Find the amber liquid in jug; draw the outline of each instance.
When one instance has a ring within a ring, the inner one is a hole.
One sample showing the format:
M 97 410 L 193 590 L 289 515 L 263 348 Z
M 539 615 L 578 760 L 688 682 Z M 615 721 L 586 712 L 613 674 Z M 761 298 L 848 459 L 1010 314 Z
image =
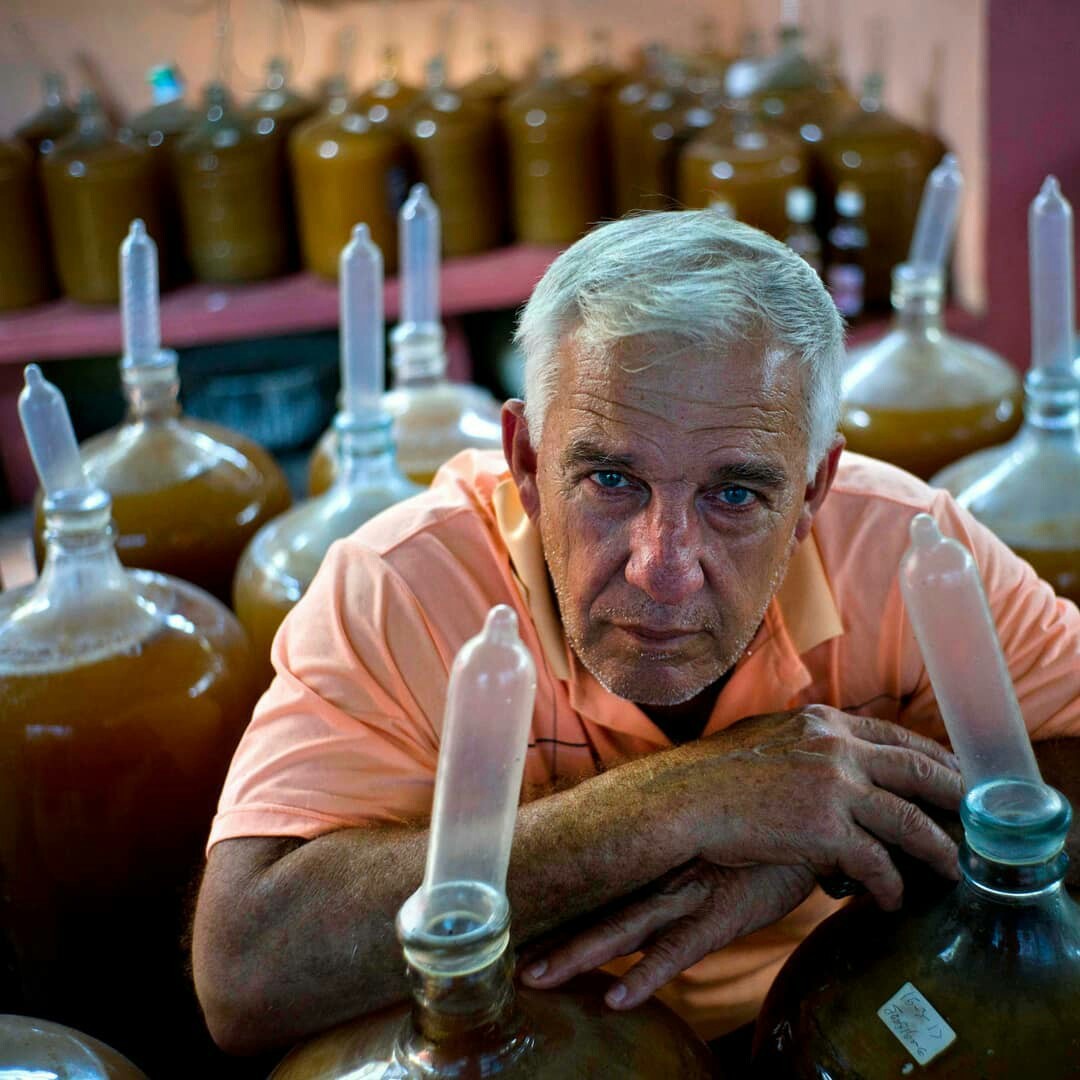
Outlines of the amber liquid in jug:
M 53 287 L 47 240 L 38 195 L 33 154 L 21 141 L 0 141 L 0 312 L 26 307 L 44 301 L 52 295 Z
M 679 198 L 688 208 L 704 208 L 716 203 L 727 205 L 733 217 L 782 239 L 787 233 L 786 199 L 789 189 L 808 185 L 805 151 L 797 140 L 775 129 L 760 126 L 744 106 L 733 118 L 721 117 L 711 130 L 707 130 L 686 145 L 679 159 Z
M 894 274 L 893 304 L 896 312 L 892 329 L 881 341 L 852 351 L 841 384 L 842 407 L 840 424 L 849 450 L 886 460 L 925 479 L 970 452 L 1005 441 L 1016 431 L 1022 418 L 1020 381 L 1013 368 L 1002 358 L 982 346 L 951 336 L 943 327 L 942 312 L 943 288 L 940 275 L 922 277 L 902 263 Z
M 598 137 L 600 116 L 594 100 L 585 85 L 558 77 L 558 53 L 549 49 L 543 54 L 539 77 L 512 97 L 505 105 L 503 115 L 509 141 L 513 230 L 518 240 L 527 243 L 559 245 L 572 243 L 597 222 L 603 211 L 603 189 Z
M 452 91 L 446 84 L 445 63 L 440 56 L 428 65 L 427 90 L 411 105 L 406 123 L 406 133 L 421 180 L 427 185 L 440 208 L 442 223 L 442 254 L 447 257 L 470 254 L 494 248 L 504 239 L 505 223 L 500 133 L 493 110 Z
M 163 351 L 159 365 L 129 368 L 122 372 L 130 413 L 124 425 L 88 439 L 80 448 L 89 479 L 111 493 L 117 555 L 125 565 L 158 571 L 192 582 L 228 604 L 234 571 L 246 544 L 262 525 L 289 507 L 291 500 L 286 478 L 269 453 L 242 435 L 220 426 L 181 416 L 177 398 L 179 385 L 174 354 Z M 39 500 L 35 536 L 39 565 L 44 555 L 44 520 Z
M 302 257 L 307 268 L 326 278 L 337 278 L 339 254 L 349 239 L 354 224 L 367 223 L 374 241 L 385 254 L 387 273 L 392 273 L 396 267 L 397 237 L 397 214 L 408 190 L 409 160 L 406 144 L 388 125 L 373 123 L 355 102 L 340 114 L 325 113 L 298 127 L 291 140 L 290 151 L 295 188 Z
M 148 231 L 160 244 L 162 240 L 160 205 L 153 163 L 146 150 L 114 136 L 94 94 L 87 92 L 80 101 L 78 129 L 60 141 L 42 161 L 42 174 L 54 261 L 62 291 L 72 299 L 88 303 L 116 303 L 120 294 L 117 251 L 132 219 L 144 219 Z
M 35 156 L 50 154 L 57 141 L 70 133 L 77 127 L 78 119 L 77 113 L 66 104 L 63 76 L 55 73 L 49 73 L 44 76 L 43 83 L 44 90 L 42 107 L 15 129 L 15 136 L 27 145 Z
M 868 237 L 865 292 L 867 305 L 881 307 L 889 300 L 891 268 L 905 260 L 913 231 L 923 186 L 937 159 L 930 156 L 935 150 L 922 133 L 891 116 L 882 104 L 882 79 L 878 76 L 867 77 L 858 108 L 836 122 L 815 149 L 826 205 L 832 205 L 837 191 L 845 182 L 859 188 L 865 199 L 864 213 Z
M 43 572 L 34 584 L 0 596 L 0 854 L 6 884 L 0 899 L 0 927 L 13 949 L 20 1010 L 51 1017 L 100 1037 L 159 1076 L 190 1064 L 209 1046 L 192 998 L 180 941 L 185 921 L 185 891 L 194 878 L 227 765 L 256 698 L 249 648 L 239 624 L 216 600 L 189 584 L 154 573 L 124 570 L 115 555 L 108 494 L 86 483 L 63 400 L 32 365 L 19 407 L 44 487 L 48 553 Z
M 278 144 L 271 138 L 258 133 L 254 122 L 235 111 L 225 85 L 213 82 L 207 87 L 204 116 L 199 124 L 179 140 L 173 156 L 187 242 L 187 254 L 197 279 L 214 283 L 231 283 L 264 279 L 285 272 L 288 252 L 284 178 Z

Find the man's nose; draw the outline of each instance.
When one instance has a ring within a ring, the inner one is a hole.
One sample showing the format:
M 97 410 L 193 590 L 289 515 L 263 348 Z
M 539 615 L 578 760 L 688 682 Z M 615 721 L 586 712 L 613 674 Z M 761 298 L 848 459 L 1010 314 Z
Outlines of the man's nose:
M 664 502 L 655 495 L 634 522 L 631 531 L 631 549 L 625 572 L 626 580 L 659 604 L 674 605 L 687 600 L 703 587 L 705 576 L 701 561 L 702 551 L 701 526 L 693 506 Z

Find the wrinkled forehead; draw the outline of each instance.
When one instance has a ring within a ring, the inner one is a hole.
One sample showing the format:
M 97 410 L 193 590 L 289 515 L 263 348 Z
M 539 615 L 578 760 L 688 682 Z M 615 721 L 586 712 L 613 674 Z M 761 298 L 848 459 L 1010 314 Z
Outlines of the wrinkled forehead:
M 736 423 L 742 413 L 774 418 L 783 414 L 805 433 L 806 419 L 804 369 L 790 353 L 759 335 L 706 345 L 669 336 L 642 336 L 624 339 L 608 349 L 591 348 L 568 335 L 559 350 L 559 375 L 549 414 L 562 414 L 564 420 L 576 411 L 598 410 L 608 415 L 626 411 L 692 425 L 722 423 L 725 416 Z

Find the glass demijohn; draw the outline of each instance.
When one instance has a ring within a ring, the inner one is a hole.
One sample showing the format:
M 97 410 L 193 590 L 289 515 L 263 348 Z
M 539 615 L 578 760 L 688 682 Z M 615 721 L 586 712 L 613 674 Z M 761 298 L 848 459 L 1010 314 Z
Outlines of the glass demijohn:
M 398 912 L 397 928 L 411 976 L 414 1000 L 339 1027 L 293 1052 L 275 1071 L 271 1080 L 318 1080 L 486 1077 L 535 1078 L 604 1077 L 609 1080 L 649 1077 L 704 1078 L 712 1074 L 709 1052 L 684 1022 L 655 1000 L 625 1013 L 613 1013 L 602 1004 L 603 978 L 588 979 L 560 991 L 524 991 L 514 988 L 509 911 L 505 884 L 535 695 L 535 666 L 518 635 L 516 614 L 500 604 L 489 611 L 483 630 L 462 647 L 451 670 L 437 772 L 424 882 Z
M 770 1080 L 821 1080 L 827 1076 L 874 1080 L 915 1075 L 933 1080 L 1003 1080 L 1030 1075 L 1046 1080 L 1075 1078 L 1080 1049 L 1077 1003 L 1080 999 L 1080 910 L 1063 887 L 1071 810 L 1065 799 L 1041 779 L 972 556 L 959 542 L 943 538 L 931 516 L 920 514 L 912 520 L 912 541 L 900 571 L 901 590 L 967 790 L 960 812 L 964 830 L 957 885 L 907 874 L 903 909 L 885 914 L 864 896 L 822 923 L 793 954 L 775 980 L 759 1017 L 755 1041 L 755 1075 Z
M 125 570 L 116 556 L 109 494 L 85 474 L 62 395 L 30 364 L 19 404 L 20 417 L 44 493 L 46 560 L 37 582 L 0 595 L 0 862 L 5 872 L 0 897 L 0 954 L 14 958 L 15 1009 L 70 1024 L 117 1047 L 155 1076 L 190 1067 L 183 1075 L 199 1075 L 194 1058 L 211 1047 L 191 995 L 180 943 L 187 889 L 196 872 L 225 772 L 256 698 L 249 645 L 239 624 L 223 605 L 193 585 L 158 573 Z
M 86 440 L 81 449 L 88 480 L 110 493 L 117 554 L 126 565 L 168 573 L 198 585 L 228 603 L 233 574 L 244 547 L 261 525 L 287 508 L 292 500 L 284 474 L 265 450 L 243 436 L 220 426 L 181 416 L 178 399 L 179 383 L 176 352 L 161 348 L 155 245 L 140 220 L 134 221 L 121 249 L 125 350 L 119 367 L 130 414 L 122 425 Z M 36 534 L 40 562 L 44 551 L 45 517 L 39 508 Z
M 933 477 L 933 483 L 950 491 L 960 503 L 1034 567 L 1060 594 L 1080 604 L 1080 373 L 1075 362 L 1073 213 L 1055 178 L 1048 177 L 1029 211 L 1029 247 L 1032 319 L 1032 365 L 1024 381 L 1024 423 L 1011 441 L 960 460 Z
M 402 319 L 391 335 L 394 388 L 383 397 L 383 407 L 394 420 L 394 439 L 400 468 L 413 482 L 427 486 L 440 466 L 462 449 L 501 449 L 500 405 L 485 391 L 473 385 L 448 382 L 443 328 L 440 319 L 439 283 L 440 213 L 424 185 L 415 185 L 402 210 L 400 225 L 402 280 Z M 337 472 L 336 431 L 333 427 L 319 440 L 309 468 L 309 489 L 313 495 L 328 489 Z
M 893 325 L 881 339 L 850 351 L 841 385 L 842 402 L 841 427 L 850 450 L 886 460 L 926 479 L 946 465 L 968 453 L 1007 439 L 1020 423 L 1020 384 L 1014 368 L 989 349 L 950 334 L 943 325 L 944 279 L 964 181 L 954 157 L 948 154 L 928 179 L 907 261 L 893 270 Z
M 234 585 L 234 607 L 252 642 L 267 684 L 272 676 L 269 661 L 271 643 L 281 621 L 307 588 L 332 542 L 349 534 L 380 511 L 421 490 L 402 476 L 397 467 L 391 435 L 392 420 L 382 407 L 384 372 L 383 281 L 381 255 L 365 225 L 358 225 L 341 255 L 340 287 L 343 408 L 334 420 L 335 447 L 338 457 L 335 482 L 323 493 L 308 500 L 267 524 L 256 534 L 241 558 Z

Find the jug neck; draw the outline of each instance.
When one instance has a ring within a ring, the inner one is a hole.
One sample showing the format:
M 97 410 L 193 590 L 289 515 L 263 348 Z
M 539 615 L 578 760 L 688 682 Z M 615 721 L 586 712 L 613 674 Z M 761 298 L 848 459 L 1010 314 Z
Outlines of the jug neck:
M 358 418 L 346 412 L 339 412 L 334 420 L 334 428 L 337 435 L 338 471 L 338 483 L 351 487 L 384 487 L 393 481 L 404 482 L 398 466 L 392 434 L 393 419 L 386 413 L 378 413 Z
M 447 360 L 444 345 L 445 333 L 439 324 L 413 324 L 403 323 L 396 328 L 391 336 L 392 353 L 391 362 L 395 388 L 433 386 L 446 382 Z
M 128 404 L 129 418 L 134 421 L 163 421 L 180 415 L 178 366 L 176 353 L 169 350 L 160 350 L 149 363 L 130 363 L 126 357 L 121 363 L 121 375 L 124 394 Z
M 128 590 L 128 579 L 115 551 L 115 533 L 111 516 L 111 498 L 100 488 L 87 487 L 82 489 L 63 492 L 54 497 L 46 497 L 44 504 L 46 558 L 41 575 L 34 589 L 35 595 L 47 594 L 70 585 L 83 599 L 88 586 L 100 590 Z
M 482 1058 L 490 1072 L 500 1074 L 531 1049 L 533 1041 L 517 1008 L 513 979 L 513 955 L 509 947 L 509 909 L 504 893 L 477 882 L 451 882 L 429 893 L 422 888 L 405 902 L 396 921 L 409 969 L 413 992 L 413 1025 L 397 1049 L 398 1058 L 426 1061 L 424 1075 L 449 1078 L 472 1074 L 477 1060 Z
M 910 336 L 936 340 L 943 336 L 943 282 L 940 274 L 921 271 L 908 264 L 901 264 L 893 268 L 891 301 L 894 312 L 893 325 Z
M 1025 427 L 1046 437 L 1063 438 L 1075 438 L 1080 431 L 1080 380 L 1072 372 L 1037 368 L 1029 369 L 1024 381 L 1025 396 L 1024 401 Z

